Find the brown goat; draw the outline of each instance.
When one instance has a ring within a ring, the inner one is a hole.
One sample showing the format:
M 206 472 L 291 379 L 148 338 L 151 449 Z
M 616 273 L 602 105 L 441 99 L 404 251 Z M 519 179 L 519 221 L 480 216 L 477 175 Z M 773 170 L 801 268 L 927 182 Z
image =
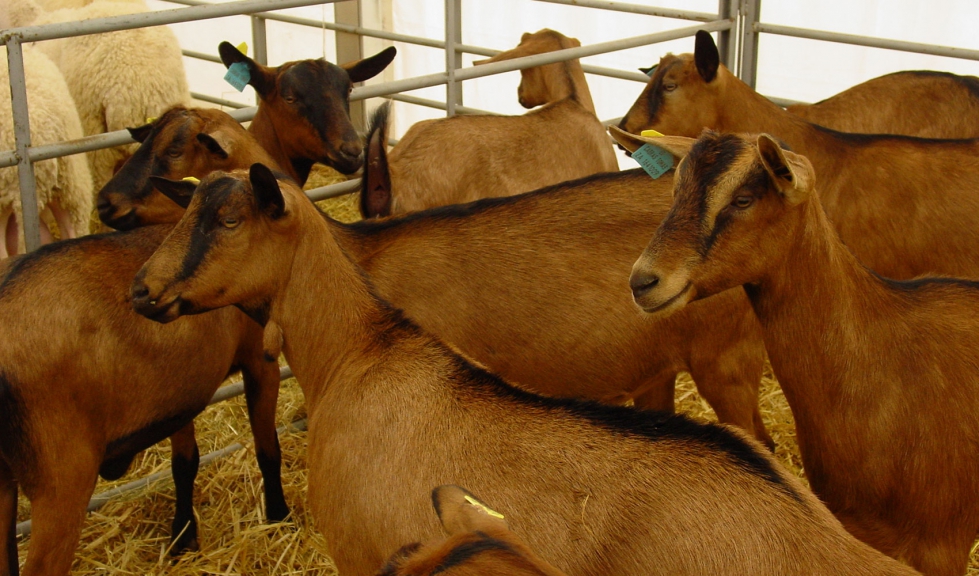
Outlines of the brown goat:
M 632 398 L 639 408 L 673 411 L 676 373 L 689 371 L 722 422 L 737 424 L 771 447 L 775 445 L 762 424 L 757 397 L 764 361 L 764 349 L 756 321 L 743 295 L 733 291 L 692 308 L 689 313 L 665 322 L 650 321 L 629 299 L 625 282 L 634 257 L 669 208 L 671 184 L 666 178 L 654 181 L 638 170 L 597 176 L 510 198 L 484 200 L 466 206 L 446 207 L 397 219 L 369 220 L 344 227 L 336 237 L 348 254 L 370 274 L 377 291 L 421 325 L 510 380 L 546 395 L 579 397 L 614 403 Z M 190 175 L 202 177 L 213 169 L 239 166 L 262 154 L 255 140 L 226 114 L 216 112 L 205 124 L 190 111 L 164 115 L 119 175 L 112 202 L 121 206 L 145 201 L 143 194 L 157 194 L 169 206 L 166 221 L 177 221 L 184 210 L 154 190 L 148 174 L 177 180 Z M 168 163 L 161 151 L 174 149 L 171 141 L 180 133 L 185 143 L 219 134 L 234 140 L 209 146 L 185 145 L 182 160 Z M 567 287 L 558 293 L 540 283 L 541 265 L 550 268 L 549 279 Z M 127 201 L 125 191 L 141 197 Z
M 784 150 L 769 136 L 748 137 L 707 133 L 695 142 L 685 138 L 649 139 L 620 137 L 629 149 L 647 141 L 685 157 L 677 172 L 675 205 L 637 261 L 630 280 L 637 303 L 647 311 L 667 314 L 692 301 L 742 284 L 763 327 L 770 360 L 794 415 L 802 460 L 812 488 L 856 537 L 932 576 L 963 575 L 979 526 L 979 439 L 979 283 L 943 278 L 923 278 L 905 282 L 887 280 L 866 269 L 843 244 L 827 220 L 814 189 L 816 176 L 806 157 Z
M 279 381 L 278 364 L 264 359 L 261 327 L 238 310 L 228 308 L 162 327 L 132 312 L 128 289 L 133 275 L 162 241 L 171 227 L 149 227 L 127 232 L 91 236 L 52 244 L 10 261 L 0 281 L 0 421 L 0 522 L 5 538 L 6 560 L 0 555 L 0 575 L 17 575 L 17 555 L 13 532 L 18 484 L 32 504 L 33 530 L 24 571 L 25 576 L 68 574 L 96 477 L 121 478 L 136 453 L 169 436 L 172 441 L 172 467 L 176 493 L 176 513 L 173 523 L 172 552 L 197 548 L 197 530 L 193 510 L 193 486 L 199 461 L 193 421 L 231 370 L 241 367 L 259 464 L 265 481 L 266 514 L 270 520 L 282 520 L 289 514 L 279 478 L 280 454 L 275 428 L 275 410 Z
M 511 523 L 533 549 L 566 572 L 586 576 L 629 574 L 913 574 L 911 570 L 851 537 L 831 514 L 760 446 L 732 428 L 692 422 L 685 417 L 534 396 L 513 387 L 469 362 L 380 300 L 334 238 L 337 225 L 323 215 L 287 177 L 277 179 L 268 168 L 255 164 L 249 172 L 213 173 L 201 182 L 183 219 L 136 276 L 132 289 L 134 309 L 164 323 L 185 314 L 235 304 L 265 322 L 267 352 L 283 351 L 302 387 L 308 406 L 309 503 L 340 574 L 359 576 L 372 574 L 405 540 L 437 536 L 438 528 L 422 495 L 431 486 L 449 482 L 467 486 L 512 510 Z
M 520 104 L 527 108 L 543 106 L 521 116 L 472 115 L 422 121 L 412 126 L 390 153 L 385 151 L 389 105 L 385 104 L 375 113 L 369 133 L 368 155 L 361 195 L 361 212 L 364 217 L 398 214 L 443 205 L 470 201 L 490 196 L 508 196 L 600 172 L 617 171 L 618 165 L 611 142 L 595 111 L 584 73 L 577 59 L 521 70 L 522 77 L 518 92 Z M 505 60 L 581 46 L 577 40 L 547 28 L 532 34 L 525 33 L 517 47 L 475 64 Z
M 495 512 L 462 487 L 445 484 L 432 491 L 432 502 L 443 528 L 450 537 L 433 543 L 416 543 L 405 545 L 394 554 L 375 576 L 431 576 L 437 574 L 448 576 L 567 576 L 562 572 L 546 563 L 532 551 L 510 530 L 502 514 Z
M 389 47 L 370 57 L 338 66 L 321 58 L 288 62 L 277 67 L 266 67 L 243 54 L 228 42 L 219 44 L 219 53 L 224 64 L 229 67 L 235 63 L 244 63 L 248 68 L 250 76 L 249 84 L 254 88 L 261 100 L 258 110 L 250 125 L 249 129 L 284 170 L 301 185 L 305 183 L 313 164 L 319 162 L 332 167 L 344 174 L 352 174 L 361 168 L 364 162 L 363 145 L 349 118 L 349 93 L 352 89 L 352 83 L 364 81 L 380 73 L 396 56 L 396 48 Z
M 927 273 L 979 278 L 979 260 L 974 256 L 979 246 L 979 140 L 955 140 L 937 141 L 898 136 L 843 134 L 809 123 L 789 113 L 764 98 L 719 64 L 718 51 L 709 33 L 698 31 L 694 55 L 665 56 L 642 94 L 618 127 L 633 134 L 650 127 L 664 134 L 695 137 L 706 127 L 727 132 L 767 132 L 785 141 L 795 151 L 808 157 L 820 178 L 820 201 L 842 239 L 865 265 L 887 277 L 908 278 Z
M 834 96 L 814 104 L 797 104 L 788 106 L 786 110 L 812 123 L 843 132 L 879 134 L 896 134 L 928 138 L 959 139 L 979 137 L 979 78 L 934 71 L 901 71 L 878 77 L 852 87 Z

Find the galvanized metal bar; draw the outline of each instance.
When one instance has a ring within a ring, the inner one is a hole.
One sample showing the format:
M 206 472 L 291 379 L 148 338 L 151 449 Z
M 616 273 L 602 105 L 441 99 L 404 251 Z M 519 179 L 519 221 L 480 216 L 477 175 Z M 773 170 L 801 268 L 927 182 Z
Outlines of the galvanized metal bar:
M 146 488 L 153 483 L 170 478 L 172 474 L 168 468 L 105 491 L 92 497 L 86 509 L 89 512 L 96 510 L 115 499 L 127 493 Z M 199 463 L 200 468 L 209 465 L 213 462 L 243 449 L 244 445 L 240 443 L 235 443 L 226 447 L 207 454 L 201 457 Z M 307 419 L 301 419 L 276 429 L 278 435 L 288 432 L 306 431 Z M 26 520 L 16 525 L 16 535 L 20 537 L 29 535 L 32 530 L 32 520 Z
M 541 2 L 586 7 L 612 11 L 687 20 L 709 22 L 717 19 L 718 15 L 714 14 L 654 7 L 610 1 L 602 0 L 535 0 Z
M 31 145 L 31 137 L 25 73 L 22 45 L 19 37 L 13 35 L 7 45 L 7 55 L 15 141 L 22 212 L 21 224 L 25 234 L 25 246 L 28 253 L 41 246 L 39 212 L 37 202 L 35 177 L 32 163 L 29 157 L 29 149 Z
M 6 44 L 11 37 L 18 36 L 22 42 L 29 42 L 86 35 L 91 34 L 208 19 L 238 15 L 257 13 L 270 7 L 270 0 L 243 0 L 236 2 L 202 5 L 186 8 L 113 16 L 102 18 L 8 29 L 0 32 L 0 45 Z M 338 0 L 275 0 L 274 8 L 282 9 L 334 2 Z
M 738 60 L 737 48 L 737 30 L 733 29 L 719 32 L 717 44 L 721 61 L 730 70 L 736 73 Z M 737 21 L 739 17 L 739 0 L 718 0 L 718 17 Z
M 220 57 L 210 54 L 188 50 L 182 50 L 182 55 L 188 57 L 207 61 L 217 63 L 222 63 Z
M 396 94 L 389 96 L 390 99 L 416 105 L 442 110 L 446 110 L 446 105 L 444 102 L 406 95 Z M 456 114 L 500 115 L 499 113 L 473 108 L 462 106 L 455 106 Z
M 940 46 L 880 38 L 813 30 L 756 22 L 753 26 L 756 33 L 765 33 L 831 42 L 899 51 L 972 60 L 979 60 L 979 50 Z
M 312 189 L 305 192 L 308 197 L 314 202 L 355 192 L 360 190 L 361 179 L 357 178 L 343 182 L 322 187 Z
M 739 78 L 754 89 L 756 85 L 759 35 L 756 26 L 760 18 L 761 0 L 741 0 L 740 9 L 741 21 L 741 41 Z
M 251 17 L 253 59 L 263 65 L 268 65 L 267 50 L 267 37 L 266 20 L 263 16 L 253 15 Z
M 455 115 L 455 107 L 461 103 L 461 87 L 457 84 L 456 73 L 461 66 L 461 56 L 457 50 L 456 44 L 461 40 L 461 0 L 444 0 L 445 18 L 445 65 L 447 81 L 446 88 L 446 115 L 450 117 Z
M 221 106 L 237 109 L 245 108 L 249 107 L 249 105 L 201 93 L 191 92 L 192 98 L 202 101 L 220 105 Z
M 358 35 L 343 32 L 339 32 L 335 35 L 337 62 L 342 63 L 352 62 L 364 58 L 364 53 L 362 37 Z M 346 1 L 334 3 L 335 18 L 336 22 L 356 27 L 360 27 L 362 23 L 362 17 L 359 1 Z M 362 102 L 351 101 L 349 114 L 353 124 L 358 130 L 366 130 L 367 116 L 366 108 Z

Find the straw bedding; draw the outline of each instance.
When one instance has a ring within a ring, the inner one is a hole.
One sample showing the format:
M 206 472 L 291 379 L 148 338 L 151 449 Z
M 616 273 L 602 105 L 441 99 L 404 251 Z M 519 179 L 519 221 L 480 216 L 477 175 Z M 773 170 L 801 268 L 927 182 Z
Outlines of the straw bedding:
M 196 486 L 196 510 L 198 514 L 201 551 L 182 556 L 176 563 L 166 554 L 173 508 L 173 484 L 165 479 L 113 501 L 87 517 L 77 552 L 72 574 L 227 575 L 330 575 L 335 573 L 322 538 L 316 532 L 305 504 L 306 468 L 306 433 L 289 429 L 280 436 L 283 458 L 283 487 L 293 515 L 286 524 L 264 525 L 261 478 L 254 455 L 244 398 L 240 397 L 208 408 L 196 421 L 200 450 L 203 455 L 240 441 L 246 447 L 201 469 Z M 770 370 L 763 377 L 760 402 L 765 424 L 778 446 L 776 457 L 797 475 L 803 476 L 791 412 Z M 113 483 L 99 481 L 96 493 L 169 467 L 169 445 L 166 441 L 139 455 L 125 478 Z M 697 393 L 689 376 L 682 374 L 677 383 L 677 410 L 703 420 L 716 420 L 712 410 Z M 302 393 L 294 379 L 283 382 L 278 407 L 278 421 L 281 426 L 304 417 Z M 319 203 L 331 215 L 347 222 L 358 218 L 356 194 Z M 343 180 L 339 175 L 322 172 L 313 177 L 308 188 Z M 968 576 L 979 576 L 979 554 L 974 547 Z M 29 503 L 22 497 L 18 520 L 29 518 Z M 22 563 L 30 537 L 18 541 Z

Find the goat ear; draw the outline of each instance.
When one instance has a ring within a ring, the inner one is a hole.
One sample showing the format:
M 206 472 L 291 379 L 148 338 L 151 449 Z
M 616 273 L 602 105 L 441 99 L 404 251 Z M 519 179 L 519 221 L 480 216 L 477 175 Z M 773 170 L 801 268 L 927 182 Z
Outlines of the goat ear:
M 432 493 L 433 505 L 445 530 L 450 536 L 457 534 L 492 528 L 509 529 L 502 514 L 493 510 L 464 488 L 456 485 L 443 485 L 434 489 Z
M 260 209 L 274 220 L 280 218 L 285 212 L 285 201 L 280 189 L 279 184 L 272 172 L 268 167 L 260 163 L 255 163 L 250 167 L 249 178 Z
M 198 141 L 206 147 L 209 152 L 223 159 L 227 159 L 229 155 L 225 148 L 213 135 L 201 132 L 196 137 Z
M 152 123 L 148 123 L 141 126 L 130 128 L 126 128 L 132 138 L 139 143 L 144 143 L 154 128 Z
M 196 182 L 185 180 L 171 180 L 163 177 L 155 176 L 150 176 L 150 180 L 155 188 L 178 205 L 185 209 L 188 207 L 194 192 L 197 186 Z
M 608 131 L 615 140 L 630 152 L 634 152 L 644 145 L 649 144 L 668 151 L 678 159 L 682 159 L 687 155 L 695 140 L 691 138 L 676 136 L 661 136 L 653 137 L 637 135 L 627 132 L 613 125 L 609 125 Z
M 224 65 L 229 68 L 232 64 L 239 63 L 243 63 L 248 67 L 250 77 L 248 82 L 256 91 L 263 98 L 267 97 L 275 89 L 275 72 L 263 66 L 239 51 L 236 47 L 225 41 L 219 44 L 219 54 Z
M 393 60 L 397 53 L 397 48 L 390 46 L 370 57 L 357 61 L 341 65 L 341 67 L 347 71 L 350 78 L 351 82 L 360 82 L 371 78 L 375 76 L 385 69 Z
M 761 160 L 772 181 L 786 199 L 790 205 L 796 205 L 807 199 L 812 192 L 815 181 L 814 170 L 806 157 L 784 150 L 774 138 L 766 134 L 760 134 L 757 140 L 757 145 Z
M 720 62 L 719 52 L 711 34 L 702 30 L 696 32 L 694 59 L 698 72 L 705 82 L 709 83 L 715 78 Z

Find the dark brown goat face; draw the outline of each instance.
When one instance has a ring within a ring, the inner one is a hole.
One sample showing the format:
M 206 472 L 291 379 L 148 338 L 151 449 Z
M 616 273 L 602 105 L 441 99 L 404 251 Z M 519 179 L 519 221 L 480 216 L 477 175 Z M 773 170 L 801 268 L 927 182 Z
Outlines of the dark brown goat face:
M 629 282 L 637 304 L 649 313 L 669 314 L 683 308 L 687 302 L 737 286 L 756 282 L 783 258 L 787 240 L 797 236 L 802 211 L 797 209 L 811 194 L 814 179 L 811 166 L 805 158 L 784 150 L 769 136 L 750 137 L 706 132 L 696 141 L 681 137 L 643 138 L 613 131 L 613 136 L 624 146 L 633 151 L 645 142 L 656 145 L 684 158 L 676 170 L 674 186 L 674 204 L 634 266 Z
M 369 58 L 340 66 L 318 59 L 289 62 L 274 68 L 264 66 L 247 57 L 227 42 L 222 42 L 218 49 L 226 67 L 240 61 L 249 67 L 250 83 L 262 99 L 261 106 L 271 121 L 284 152 L 292 162 L 311 164 L 315 162 L 326 164 L 345 174 L 352 174 L 363 165 L 363 144 L 349 117 L 349 97 L 353 83 L 366 80 L 381 72 L 394 58 L 397 49 L 390 47 Z
M 100 219 L 108 226 L 120 230 L 126 230 L 145 225 L 177 222 L 182 216 L 186 203 L 179 205 L 154 188 L 150 177 L 178 180 L 188 177 L 201 178 L 213 171 L 246 168 L 256 161 L 251 155 L 238 153 L 240 148 L 249 146 L 258 147 L 253 138 L 230 115 L 215 109 L 191 109 L 177 107 L 169 110 L 151 124 L 129 130 L 141 144 L 134 154 L 99 192 L 96 203 Z
M 449 538 L 442 542 L 425 545 L 418 543 L 408 544 L 397 551 L 376 576 L 425 576 L 437 574 L 447 576 L 507 575 L 512 576 L 564 576 L 561 572 L 541 560 L 509 530 L 503 516 L 491 510 L 462 487 L 451 485 L 437 487 L 432 494 L 433 504 Z
M 271 294 L 278 281 L 287 276 L 290 259 L 281 252 L 294 249 L 283 245 L 289 240 L 288 225 L 291 219 L 282 190 L 289 187 L 296 196 L 303 194 L 287 176 L 281 174 L 279 182 L 269 168 L 257 163 L 248 171 L 214 172 L 198 185 L 185 215 L 138 273 L 131 289 L 132 304 L 136 312 L 160 322 L 169 322 L 184 314 L 198 313 L 228 305 L 236 305 L 262 323 Z M 173 187 L 186 187 L 188 182 L 171 182 Z M 156 186 L 165 187 L 165 183 L 157 181 Z
M 695 137 L 705 128 L 717 126 L 716 109 L 713 103 L 721 86 L 727 79 L 725 73 L 718 74 L 719 65 L 719 53 L 710 34 L 700 30 L 696 37 L 695 53 L 678 55 L 668 54 L 661 59 L 645 88 L 618 126 L 622 130 L 635 134 L 647 129 L 653 129 L 668 135 Z

